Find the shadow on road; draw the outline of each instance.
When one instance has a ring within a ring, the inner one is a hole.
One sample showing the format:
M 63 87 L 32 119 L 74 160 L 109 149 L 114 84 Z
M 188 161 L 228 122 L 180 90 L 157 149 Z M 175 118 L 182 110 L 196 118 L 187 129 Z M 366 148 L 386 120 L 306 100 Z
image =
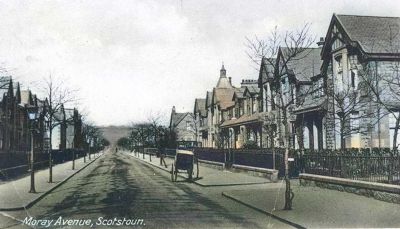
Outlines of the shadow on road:
M 76 177 L 56 190 L 53 195 L 58 195 L 63 197 L 61 201 L 47 209 L 41 218 L 58 217 L 79 219 L 83 217 L 95 220 L 100 216 L 108 219 L 119 218 L 143 218 L 146 222 L 146 227 L 165 227 L 166 224 L 170 227 L 210 227 L 229 227 L 233 226 L 254 228 L 258 227 L 236 212 L 232 212 L 212 200 L 205 195 L 193 190 L 192 185 L 183 180 L 179 182 L 171 182 L 168 176 L 150 166 L 140 163 L 121 153 L 106 153 L 102 159 L 96 162 L 88 175 Z

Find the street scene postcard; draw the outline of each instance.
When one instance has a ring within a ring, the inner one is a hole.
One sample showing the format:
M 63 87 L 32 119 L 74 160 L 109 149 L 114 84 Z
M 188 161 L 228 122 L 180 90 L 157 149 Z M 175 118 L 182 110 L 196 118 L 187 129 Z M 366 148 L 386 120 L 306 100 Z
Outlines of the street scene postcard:
M 89 228 L 137 228 L 146 229 L 183 228 L 400 228 L 400 0 L 335 0 L 202 0 L 0 0 L 0 229 Z

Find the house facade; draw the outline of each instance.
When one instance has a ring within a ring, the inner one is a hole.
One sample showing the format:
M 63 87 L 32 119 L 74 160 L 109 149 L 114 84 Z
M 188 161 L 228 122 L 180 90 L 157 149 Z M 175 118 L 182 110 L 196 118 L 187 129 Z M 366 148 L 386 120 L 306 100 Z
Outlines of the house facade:
M 321 53 L 322 64 L 321 73 L 324 78 L 328 104 L 327 111 L 332 124 L 326 127 L 327 137 L 327 148 L 339 148 L 343 145 L 347 148 L 353 147 L 360 148 L 376 147 L 383 148 L 392 148 L 393 137 L 394 133 L 395 116 L 400 108 L 398 93 L 399 89 L 398 85 L 399 76 L 400 50 L 399 45 L 400 37 L 398 33 L 400 26 L 400 18 L 394 17 L 381 17 L 346 15 L 338 15 L 334 14 L 331 20 Z M 337 98 L 340 94 L 347 95 L 348 99 L 343 102 Z M 340 131 L 340 125 L 344 122 L 345 129 Z M 342 119 L 343 115 L 349 115 L 348 119 Z M 343 108 L 343 104 L 348 107 Z
M 176 110 L 175 106 L 173 106 L 170 119 L 170 123 L 169 127 L 171 134 L 173 134 L 175 138 L 177 146 L 180 147 L 190 147 L 197 146 L 197 139 L 196 120 L 193 114 L 189 112 L 181 113 L 176 112 Z
M 262 58 L 258 79 L 244 79 L 239 87 L 233 87 L 223 65 L 220 71 L 220 76 L 216 87 L 206 93 L 206 99 L 195 99 L 194 115 L 198 129 L 197 140 L 203 147 L 224 148 L 240 148 L 251 145 L 258 147 L 279 147 L 284 145 L 284 139 L 289 139 L 289 148 L 318 150 L 323 149 L 358 148 L 392 148 L 396 125 L 400 119 L 400 46 L 400 37 L 398 33 L 400 26 L 400 19 L 392 17 L 376 17 L 333 14 L 326 36 L 320 39 L 315 48 L 306 48 L 300 47 L 301 51 L 294 57 L 289 56 L 290 50 L 286 47 L 280 47 L 277 56 L 272 59 Z M 288 120 L 287 130 L 285 130 L 284 120 Z
M 50 145 L 47 139 L 51 138 L 48 126 L 48 108 L 49 104 L 47 99 L 40 99 L 30 90 L 21 90 L 20 83 L 15 83 L 11 77 L 0 77 L 0 83 L 1 103 L 0 112 L 0 153 L 24 153 L 30 150 L 31 146 L 31 140 L 32 128 L 29 120 L 27 107 L 37 107 L 38 112 L 34 135 L 34 149 L 39 152 L 44 152 Z M 52 149 L 58 149 L 62 150 L 68 148 L 81 148 L 82 130 L 81 131 L 82 122 L 79 114 L 76 109 L 71 109 L 69 118 L 66 117 L 63 105 L 58 113 L 56 113 L 53 122 L 59 122 L 61 123 L 52 130 Z M 67 142 L 67 132 L 68 134 L 68 145 Z

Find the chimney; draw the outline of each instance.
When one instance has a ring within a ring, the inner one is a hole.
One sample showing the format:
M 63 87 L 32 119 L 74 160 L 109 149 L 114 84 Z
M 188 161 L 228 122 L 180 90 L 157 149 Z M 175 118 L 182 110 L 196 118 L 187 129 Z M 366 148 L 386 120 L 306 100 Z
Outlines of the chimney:
M 320 37 L 320 41 L 318 42 L 317 43 L 318 47 L 322 47 L 323 46 L 325 42 L 324 41 L 324 37 Z
M 232 84 L 231 79 L 231 77 L 228 77 L 229 83 Z
M 177 113 L 176 112 L 175 106 L 173 106 L 172 111 L 173 114 Z

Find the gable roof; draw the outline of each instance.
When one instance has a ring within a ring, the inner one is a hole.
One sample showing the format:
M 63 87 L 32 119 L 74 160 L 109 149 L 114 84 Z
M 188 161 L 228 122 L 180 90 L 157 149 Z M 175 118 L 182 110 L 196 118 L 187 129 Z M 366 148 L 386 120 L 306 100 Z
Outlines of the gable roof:
M 243 87 L 239 88 L 235 88 L 234 95 L 233 94 L 234 98 L 238 98 L 239 99 L 244 98 L 244 94 L 245 88 Z
M 248 92 L 250 95 L 251 96 L 257 95 L 260 91 L 260 89 L 256 86 L 252 85 L 248 85 L 247 87 L 246 85 L 243 95 L 245 96 Z
M 234 92 L 234 88 L 214 88 L 214 103 L 217 104 L 218 104 L 222 111 L 234 105 L 234 101 L 232 100 Z
M 400 17 L 391 17 L 369 16 L 345 15 L 336 15 L 337 20 L 343 27 L 345 31 L 351 40 L 359 43 L 363 50 L 367 53 L 398 53 L 400 49 Z
M 292 58 L 286 63 L 287 67 L 288 73 L 294 76 L 297 81 L 302 82 L 310 82 L 312 77 L 317 75 L 320 73 L 320 69 L 322 61 L 320 54 L 321 52 L 321 48 L 303 48 L 305 49 L 294 57 L 290 57 Z M 285 47 L 280 47 L 280 53 L 286 61 L 289 57 L 290 50 Z
M 197 112 L 201 115 L 199 116 L 205 117 L 207 116 L 206 103 L 206 99 L 202 98 L 196 98 L 195 101 L 194 113 L 198 113 Z
M 183 120 L 184 120 L 184 119 L 187 115 L 191 115 L 191 113 L 190 112 L 182 113 L 178 113 L 174 112 L 172 113 L 171 114 L 171 118 L 170 127 L 174 128 L 175 127 Z
M 343 37 L 343 41 L 352 46 L 359 49 L 366 57 L 385 58 L 400 58 L 400 17 L 361 16 L 355 15 L 339 15 L 333 14 L 325 39 L 325 40 L 321 54 L 324 57 L 330 54 L 332 42 L 332 32 L 335 25 Z
M 213 97 L 212 99 L 213 95 L 213 92 L 209 91 L 207 91 L 206 98 L 206 108 L 207 108 L 212 105 L 212 101 Z
M 273 70 L 274 72 L 274 65 L 271 63 L 276 63 L 276 58 L 262 58 L 260 66 L 258 82 L 258 84 L 264 84 L 270 80 L 272 80 L 274 75 Z

